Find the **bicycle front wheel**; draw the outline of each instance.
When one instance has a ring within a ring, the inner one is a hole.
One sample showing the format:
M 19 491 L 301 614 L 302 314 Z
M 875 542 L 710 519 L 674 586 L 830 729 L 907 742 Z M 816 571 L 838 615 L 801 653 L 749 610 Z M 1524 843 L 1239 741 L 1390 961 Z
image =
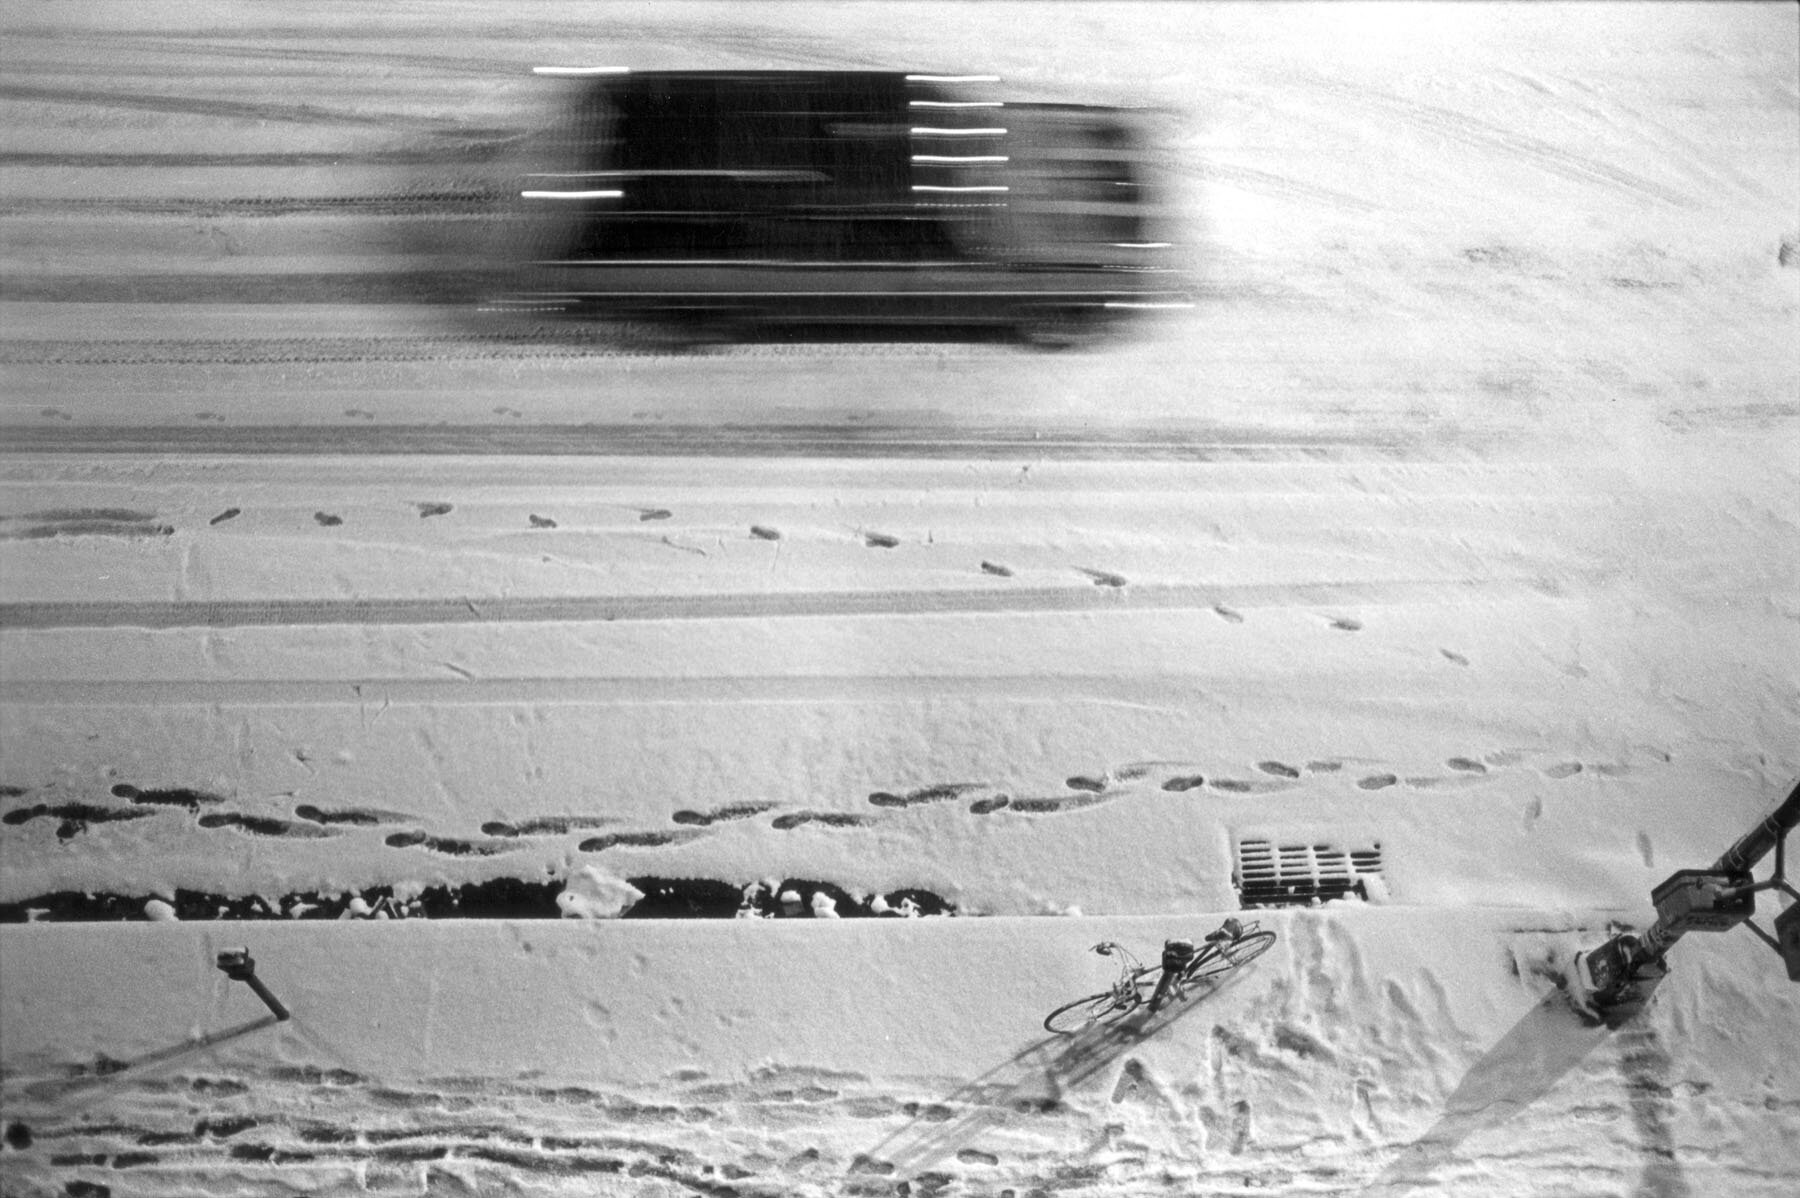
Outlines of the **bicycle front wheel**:
M 1129 997 L 1121 997 L 1117 992 L 1106 992 L 1077 1000 L 1055 1010 L 1043 1020 L 1045 1029 L 1054 1033 L 1067 1035 L 1077 1033 L 1097 1021 L 1126 1013 L 1138 1006 L 1141 1000 L 1134 993 Z

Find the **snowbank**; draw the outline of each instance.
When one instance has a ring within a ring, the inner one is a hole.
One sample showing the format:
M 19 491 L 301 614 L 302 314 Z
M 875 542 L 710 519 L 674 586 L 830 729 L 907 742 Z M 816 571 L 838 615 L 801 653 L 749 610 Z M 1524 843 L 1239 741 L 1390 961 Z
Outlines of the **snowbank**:
M 24 1193 L 409 1192 L 752 1195 L 1433 1191 L 1466 1194 L 1794 1192 L 1796 990 L 1747 933 L 1686 941 L 1646 1016 L 1613 1034 L 1572 1019 L 1549 979 L 1676 868 L 1710 860 L 1800 774 L 1797 261 L 1800 15 L 1779 5 L 672 6 L 575 22 L 562 6 L 283 9 L 10 4 L 1 353 L 10 452 L 0 462 L 0 903 L 84 890 L 170 915 L 192 890 L 277 912 L 329 893 L 352 919 L 0 927 L 1 1169 Z M 510 341 L 431 296 L 510 235 L 485 198 L 507 191 L 509 147 L 553 106 L 527 67 L 547 60 L 658 67 L 871 66 L 998 70 L 1021 95 L 1156 106 L 1200 309 L 1110 353 L 1028 358 L 1000 345 L 759 346 L 682 359 L 562 338 Z M 1246 862 L 1290 861 L 1312 885 L 1349 860 L 1365 901 L 1259 915 L 1283 940 L 1234 982 L 1154 1027 L 1047 1040 L 1042 1015 L 1110 979 L 1088 944 L 1118 938 L 1145 954 L 1236 909 Z M 427 889 L 517 881 L 582 914 L 618 914 L 651 877 L 764 896 L 786 918 L 706 921 L 355 919 L 419 911 Z M 214 955 L 245 943 L 295 1019 L 277 1026 Z M 910 890 L 957 904 L 957 919 L 849 919 Z
M 30 1184 L 87 1176 L 169 1193 L 193 1177 L 331 1188 L 379 1162 L 407 1175 L 555 1192 L 587 1167 L 661 1161 L 689 1179 L 729 1177 L 740 1194 L 823 1194 L 941 1173 L 980 1192 L 1059 1175 L 1091 1194 L 1233 1185 L 1347 1193 L 1379 1180 L 1493 1194 L 1535 1192 L 1569 1174 L 1773 1195 L 1793 1168 L 1784 1144 L 1800 1129 L 1800 1068 L 1783 1046 L 1800 1008 L 1773 955 L 1745 935 L 1696 938 L 1677 947 L 1674 972 L 1645 1020 L 1613 1034 L 1577 1021 L 1543 973 L 1603 932 L 1595 912 L 1441 912 L 1353 907 L 1259 916 L 1281 935 L 1276 947 L 1217 990 L 1144 1026 L 1076 1037 L 1047 1037 L 1039 1023 L 1052 1007 L 1108 984 L 1114 966 L 1085 949 L 1112 938 L 1152 959 L 1162 936 L 1204 932 L 1216 918 L 659 923 L 549 920 L 538 924 L 408 923 L 32 927 L 1 929 L 0 1015 L 8 1028 L 6 1119 L 29 1127 L 32 1147 L 7 1153 L 9 1172 Z M 212 965 L 217 949 L 242 944 L 295 1019 L 196 1048 L 193 1041 L 256 1021 L 261 1004 Z M 145 1155 L 131 1170 L 53 1164 L 52 1155 Z M 238 1133 L 190 1134 L 196 1121 L 239 1126 Z M 595 1193 L 637 1192 L 599 1177 Z

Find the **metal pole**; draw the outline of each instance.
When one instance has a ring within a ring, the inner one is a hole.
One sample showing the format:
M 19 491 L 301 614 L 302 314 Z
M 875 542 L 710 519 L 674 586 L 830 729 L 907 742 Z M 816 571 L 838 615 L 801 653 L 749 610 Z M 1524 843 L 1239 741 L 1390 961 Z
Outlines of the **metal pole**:
M 1758 825 L 1732 845 L 1714 864 L 1713 869 L 1724 872 L 1747 872 L 1783 839 L 1787 832 L 1800 825 L 1800 783 L 1796 785 L 1784 802 Z
M 247 975 L 244 979 L 252 990 L 265 1004 L 278 1021 L 288 1021 L 291 1017 L 291 1013 L 254 973 Z

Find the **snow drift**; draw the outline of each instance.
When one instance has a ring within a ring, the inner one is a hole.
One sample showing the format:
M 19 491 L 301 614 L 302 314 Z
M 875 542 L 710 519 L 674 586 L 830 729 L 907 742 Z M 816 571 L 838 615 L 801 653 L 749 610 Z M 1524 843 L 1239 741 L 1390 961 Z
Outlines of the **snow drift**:
M 1292 1193 L 1789 1194 L 1800 1182 L 1796 994 L 1767 949 L 1743 933 L 1684 941 L 1650 1010 L 1615 1032 L 1575 1019 L 1554 982 L 1574 952 L 1649 917 L 1648 888 L 1676 868 L 1708 862 L 1793 784 L 1800 678 L 1796 435 L 1800 25 L 1791 6 L 678 6 L 574 16 L 561 7 L 267 10 L 8 6 L 0 502 L 0 903 L 20 917 L 92 904 L 184 918 L 0 927 L 1 1170 L 8 1194 L 359 1192 L 671 1195 Z M 762 345 L 685 358 L 626 352 L 593 338 L 498 333 L 456 299 L 510 233 L 497 214 L 511 149 L 548 107 L 530 64 L 992 69 L 1029 94 L 1155 106 L 1202 308 L 1110 353 L 1028 358 L 998 344 Z M 1255 912 L 1282 940 L 1238 977 L 1155 1023 L 1048 1040 L 1042 1015 L 1110 980 L 1089 944 L 1199 934 L 1255 896 L 1273 860 L 1339 879 L 1338 902 Z M 656 879 L 762 896 L 775 920 L 592 919 L 667 900 Z M 541 897 L 544 919 L 426 919 L 485 886 Z M 215 957 L 246 945 L 294 1019 L 279 1025 Z M 884 918 L 911 897 L 955 918 Z

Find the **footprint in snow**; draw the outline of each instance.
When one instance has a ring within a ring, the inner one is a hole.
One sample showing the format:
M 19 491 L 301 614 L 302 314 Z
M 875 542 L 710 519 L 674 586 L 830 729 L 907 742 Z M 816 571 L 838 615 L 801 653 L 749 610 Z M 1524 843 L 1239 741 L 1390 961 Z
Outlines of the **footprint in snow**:
M 1378 774 L 1364 777 L 1357 782 L 1358 787 L 1365 790 L 1379 790 L 1397 785 L 1399 780 L 1397 776 L 1392 774 Z
M 890 1163 L 859 1153 L 853 1160 L 850 1166 L 850 1173 L 870 1174 L 885 1176 L 892 1174 L 895 1170 L 895 1166 Z
M 864 816 L 835 812 L 811 812 L 803 811 L 780 816 L 770 822 L 773 828 L 784 831 L 791 830 L 812 823 L 818 823 L 830 827 L 844 828 L 870 826 L 874 821 Z
M 701 833 L 657 832 L 653 831 L 617 833 L 590 838 L 577 845 L 580 852 L 600 852 L 613 847 L 661 847 L 680 844 L 692 839 Z
M 202 804 L 215 804 L 225 801 L 221 795 L 185 788 L 156 788 L 142 789 L 127 783 L 113 785 L 110 792 L 114 797 L 124 798 L 136 804 L 183 807 L 196 812 Z
M 903 795 L 889 792 L 872 792 L 867 799 L 873 806 L 904 809 L 908 807 L 952 800 L 972 790 L 982 789 L 982 783 L 950 783 L 932 785 L 912 790 Z
M 321 825 L 340 824 L 374 826 L 384 822 L 372 812 L 355 809 L 326 810 L 311 804 L 301 804 L 294 809 L 294 813 L 297 818 Z
M 1231 1142 L 1228 1150 L 1233 1156 L 1242 1155 L 1249 1144 L 1252 1130 L 1252 1108 L 1248 1101 L 1240 1100 L 1233 1105 L 1231 1124 Z
M 1300 777 L 1300 770 L 1281 762 L 1271 760 L 1258 763 L 1257 768 L 1267 774 L 1283 778 L 1296 779 Z
M 1104 800 L 1089 796 L 1060 796 L 1056 797 L 1023 797 L 1011 799 L 1009 806 L 1012 810 L 1030 814 L 1054 814 L 1082 809 Z
M 1123 588 L 1128 584 L 1128 580 L 1123 576 L 1115 573 L 1082 567 L 1076 567 L 1080 572 L 1088 576 L 1094 585 L 1115 588 Z
M 1556 780 L 1562 780 L 1580 774 L 1583 770 L 1583 765 L 1579 762 L 1572 761 L 1552 765 L 1544 771 L 1547 777 Z
M 384 843 L 393 848 L 407 848 L 418 847 L 447 856 L 493 856 L 503 852 L 511 851 L 512 846 L 486 845 L 458 838 L 435 837 L 418 830 L 405 831 L 386 836 Z
M 254 835 L 275 837 L 280 836 L 317 836 L 326 835 L 323 831 L 293 824 L 285 820 L 228 811 L 203 814 L 197 820 L 198 826 L 206 829 L 237 828 Z
M 501 838 L 511 838 L 567 834 L 574 830 L 595 828 L 611 823 L 612 818 L 604 816 L 541 816 L 513 822 L 495 820 L 484 822 L 479 826 L 485 835 Z
M 704 812 L 686 809 L 675 812 L 671 817 L 674 823 L 695 826 L 707 826 L 717 822 L 737 820 L 753 817 L 773 809 L 777 804 L 765 802 L 746 802 L 727 805 Z

